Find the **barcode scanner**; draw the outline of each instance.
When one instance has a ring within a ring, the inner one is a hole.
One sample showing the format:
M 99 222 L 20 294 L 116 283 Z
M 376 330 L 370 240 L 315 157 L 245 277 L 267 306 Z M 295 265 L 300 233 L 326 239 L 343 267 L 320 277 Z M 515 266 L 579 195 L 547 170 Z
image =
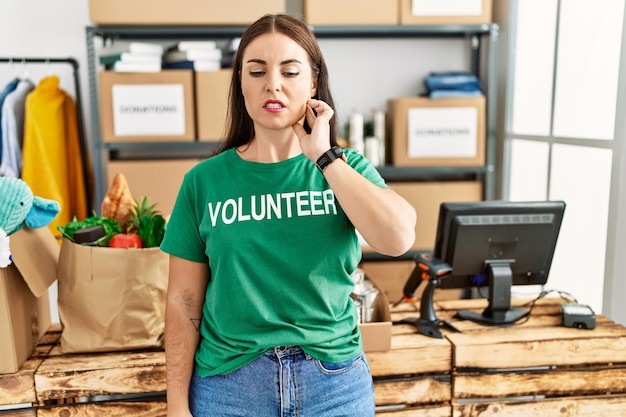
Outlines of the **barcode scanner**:
M 443 325 L 457 332 L 461 331 L 448 322 L 438 319 L 434 310 L 433 301 L 433 296 L 434 290 L 440 279 L 444 278 L 452 273 L 452 267 L 446 263 L 437 258 L 433 257 L 431 252 L 425 251 L 419 251 L 415 258 L 416 265 L 408 279 L 403 289 L 402 299 L 395 304 L 397 305 L 404 301 L 411 303 L 417 301 L 415 293 L 420 284 L 424 281 L 428 281 L 427 286 L 421 298 L 420 307 L 420 318 L 406 318 L 399 321 L 400 324 L 411 324 L 417 327 L 418 333 L 427 336 L 437 338 L 442 338 L 439 326 Z

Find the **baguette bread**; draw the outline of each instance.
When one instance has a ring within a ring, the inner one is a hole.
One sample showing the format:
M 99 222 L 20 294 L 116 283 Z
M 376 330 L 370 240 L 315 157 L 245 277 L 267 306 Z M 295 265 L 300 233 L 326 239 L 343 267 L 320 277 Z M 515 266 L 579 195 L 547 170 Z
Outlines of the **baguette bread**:
M 131 215 L 135 202 L 130 191 L 128 183 L 123 173 L 117 173 L 113 179 L 112 183 L 103 199 L 101 206 L 101 215 L 115 220 L 122 227 L 131 220 Z

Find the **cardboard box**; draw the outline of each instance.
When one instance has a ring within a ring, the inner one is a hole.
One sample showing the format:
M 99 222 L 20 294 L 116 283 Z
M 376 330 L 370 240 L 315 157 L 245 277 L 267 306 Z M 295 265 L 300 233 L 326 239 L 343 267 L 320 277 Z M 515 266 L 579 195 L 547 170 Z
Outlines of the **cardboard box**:
M 395 98 L 389 101 L 388 144 L 392 164 L 398 166 L 482 166 L 485 162 L 485 147 L 486 137 L 485 96 L 467 98 L 449 98 L 433 99 L 422 97 Z
M 366 323 L 359 324 L 359 328 L 362 336 L 362 341 L 364 352 L 387 351 L 391 349 L 391 332 L 392 326 L 389 305 L 389 300 L 384 290 L 372 279 L 366 275 L 366 279 L 370 280 L 379 291 L 379 294 L 376 300 L 376 307 L 374 321 Z
M 197 25 L 208 24 L 241 25 L 251 23 L 263 15 L 269 13 L 285 12 L 285 0 L 266 0 L 262 1 L 248 0 L 231 0 L 227 2 L 216 0 L 179 0 L 175 1 L 163 0 L 89 0 L 89 14 L 91 22 L 101 25 Z
M 492 0 L 400 0 L 400 24 L 405 25 L 454 25 L 487 24 L 492 22 Z
M 193 72 L 189 70 L 165 70 L 157 73 L 122 73 L 111 71 L 100 71 L 99 76 L 101 131 L 103 142 L 149 142 L 172 141 L 195 141 Z
M 398 4 L 396 0 L 304 0 L 304 18 L 307 23 L 313 25 L 397 25 L 399 20 Z
M 14 262 L 6 268 L 0 268 L 0 374 L 17 372 L 22 364 L 31 354 L 39 339 L 49 328 L 51 322 L 48 288 L 56 279 L 57 262 L 60 248 L 55 238 L 48 227 L 33 229 L 23 228 L 10 236 L 10 246 Z
M 200 161 L 199 159 L 174 159 L 172 160 L 151 160 L 129 161 L 109 161 L 106 168 L 107 178 L 107 184 L 111 184 L 116 173 L 121 172 L 126 176 L 131 193 L 135 199 L 140 201 L 143 196 L 148 196 L 152 202 L 157 204 L 156 208 L 164 215 L 171 213 L 174 204 L 185 173 Z
M 195 72 L 196 106 L 196 116 L 198 131 L 198 141 L 219 141 L 224 137 L 227 114 L 229 92 L 232 73 L 232 69 L 223 69 L 225 70 L 206 72 Z
M 416 209 L 417 219 L 415 230 L 416 238 L 411 250 L 433 250 L 436 237 L 436 231 L 439 214 L 439 210 L 441 202 L 470 202 L 481 201 L 483 197 L 482 183 L 478 181 L 443 181 L 439 182 L 411 182 L 387 183 L 393 190 L 404 198 Z M 373 250 L 368 246 L 362 245 L 362 252 L 372 252 Z

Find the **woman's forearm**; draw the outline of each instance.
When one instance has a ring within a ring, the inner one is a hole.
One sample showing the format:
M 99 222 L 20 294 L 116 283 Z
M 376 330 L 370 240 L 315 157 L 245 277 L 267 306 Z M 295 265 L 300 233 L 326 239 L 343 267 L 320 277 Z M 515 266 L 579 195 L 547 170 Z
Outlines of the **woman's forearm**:
M 377 186 L 365 178 L 341 160 L 336 160 L 325 169 L 324 174 L 336 197 L 352 223 L 371 247 L 378 252 L 386 255 L 398 256 L 410 249 L 415 240 L 415 232 L 416 214 L 414 208 L 403 198 L 391 190 Z
M 194 316 L 198 319 L 195 326 L 199 325 L 201 315 L 193 315 L 177 297 L 173 296 L 174 300 L 168 302 L 166 314 L 165 339 L 165 349 L 167 384 L 167 396 L 168 410 L 188 410 L 188 401 L 189 385 L 193 369 L 195 351 L 199 340 L 199 334 L 194 326 Z
M 193 370 L 195 352 L 200 339 L 199 329 L 201 321 L 206 288 L 209 278 L 208 265 L 186 261 L 171 255 L 170 260 L 170 273 L 167 298 L 165 325 L 165 346 L 168 416 L 175 416 L 189 415 L 189 386 Z

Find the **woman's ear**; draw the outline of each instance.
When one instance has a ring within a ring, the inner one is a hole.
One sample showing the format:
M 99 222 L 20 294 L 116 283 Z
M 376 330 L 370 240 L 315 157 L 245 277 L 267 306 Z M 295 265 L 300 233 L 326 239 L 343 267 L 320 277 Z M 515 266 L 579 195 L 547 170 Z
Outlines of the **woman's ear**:
M 317 90 L 318 82 L 316 78 L 313 82 L 311 92 L 311 97 L 315 97 L 317 94 Z

